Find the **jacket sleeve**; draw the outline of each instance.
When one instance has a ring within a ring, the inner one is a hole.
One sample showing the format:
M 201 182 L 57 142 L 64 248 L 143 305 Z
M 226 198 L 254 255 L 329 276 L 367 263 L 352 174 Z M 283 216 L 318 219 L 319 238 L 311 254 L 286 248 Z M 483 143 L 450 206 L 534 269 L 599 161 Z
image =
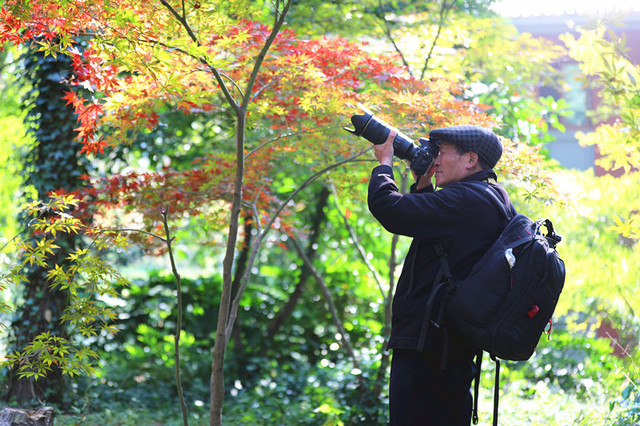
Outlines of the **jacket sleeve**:
M 451 227 L 458 227 L 461 221 L 467 220 L 477 207 L 478 197 L 472 194 L 461 185 L 451 185 L 443 190 L 435 191 L 433 185 L 416 193 L 401 194 L 394 180 L 392 167 L 382 165 L 373 169 L 368 191 L 368 203 L 369 209 L 373 215 L 386 230 L 392 233 L 417 238 L 424 238 L 435 239 L 447 237 L 451 234 Z

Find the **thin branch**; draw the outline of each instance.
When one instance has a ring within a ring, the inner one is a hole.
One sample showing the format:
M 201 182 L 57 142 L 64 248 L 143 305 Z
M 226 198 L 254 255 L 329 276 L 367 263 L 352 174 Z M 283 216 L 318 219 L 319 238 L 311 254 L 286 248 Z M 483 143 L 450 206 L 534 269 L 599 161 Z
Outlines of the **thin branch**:
M 184 8 L 184 2 L 182 2 L 183 10 L 183 15 L 181 15 L 165 0 L 160 0 L 161 4 L 167 8 L 171 14 L 173 14 L 176 19 L 180 22 L 183 27 L 187 32 L 190 38 L 199 46 L 201 45 L 197 37 L 193 31 L 191 27 L 186 20 L 186 16 Z
M 635 388 L 636 392 L 640 392 L 640 388 L 638 386 L 635 382 L 633 378 L 628 375 L 624 370 L 625 369 L 620 368 L 619 370 L 624 376 L 629 383 Z
M 182 292 L 181 277 L 177 269 L 172 247 L 172 238 L 170 234 L 170 229 L 168 223 L 168 208 L 162 211 L 163 222 L 166 238 L 164 240 L 166 244 L 173 274 L 176 278 L 177 300 L 177 311 L 176 330 L 174 338 L 175 377 L 180 406 L 182 412 L 183 424 L 188 426 L 188 414 L 187 407 L 184 398 L 181 379 L 180 362 L 180 340 L 182 325 Z
M 277 23 L 279 18 L 278 13 L 278 12 L 280 5 L 280 0 L 276 0 L 274 10 L 274 27 Z
M 448 4 L 446 0 L 442 0 L 442 4 L 440 9 L 440 13 L 438 25 L 438 29 L 433 41 L 429 52 L 426 58 L 420 77 L 420 81 L 422 81 L 425 75 L 430 60 L 433 54 L 433 52 L 438 41 L 444 25 L 444 21 L 446 18 L 448 13 L 454 5 L 455 0 L 452 0 L 452 4 Z
M 346 159 L 330 165 L 321 170 L 310 177 L 302 183 L 302 185 L 292 192 L 288 198 L 283 202 L 272 217 L 271 220 L 266 228 L 265 233 L 269 230 L 277 218 L 284 209 L 288 203 L 294 199 L 297 195 L 300 192 L 316 180 L 321 176 L 336 168 L 337 168 L 354 160 L 366 152 L 370 149 L 370 147 L 366 150 L 358 153 Z
M 182 0 L 182 16 L 186 23 L 186 4 L 185 0 Z
M 165 238 L 151 232 L 145 231 L 140 229 L 130 228 L 106 228 L 104 229 L 98 229 L 97 231 L 98 233 L 109 232 L 135 232 L 150 236 L 155 238 L 165 243 L 167 242 Z M 83 225 L 79 228 L 90 229 L 88 230 L 94 229 L 87 226 Z
M 341 216 L 355 247 L 356 247 L 363 261 L 371 273 L 372 273 L 380 291 L 383 301 L 385 298 L 385 294 L 382 283 L 382 279 L 379 274 L 376 268 L 372 265 L 367 256 L 367 254 L 364 248 L 360 243 L 357 235 L 355 231 L 344 214 L 343 214 L 338 201 L 338 195 L 334 184 L 331 188 L 333 195 L 335 208 Z
M 240 287 L 232 304 L 229 318 L 227 326 L 227 343 L 236 318 L 238 309 L 243 293 L 246 288 L 251 270 L 257 256 L 258 251 L 262 242 L 272 227 L 276 220 L 289 202 L 293 200 L 297 195 L 300 192 L 316 180 L 321 176 L 336 168 L 355 160 L 358 157 L 370 149 L 369 148 L 342 161 L 333 164 L 325 168 L 311 176 L 296 189 L 286 200 L 282 202 L 280 206 L 272 216 L 270 220 L 263 230 L 258 235 L 254 244 L 252 253 Z M 258 212 L 254 211 L 255 215 Z
M 265 146 L 275 142 L 281 139 L 299 135 L 307 134 L 311 134 L 325 131 L 331 129 L 337 128 L 343 126 L 332 126 L 328 127 L 319 128 L 315 130 L 307 131 L 302 131 L 287 133 L 276 137 L 264 142 L 249 152 L 245 155 L 245 159 L 246 159 Z
M 237 84 L 235 80 L 234 80 L 226 74 L 222 72 L 218 71 L 221 77 L 226 79 L 231 83 L 241 96 L 242 96 L 243 92 L 239 85 Z M 187 52 L 180 49 L 179 49 L 182 53 L 188 56 L 201 62 L 202 62 L 202 58 L 197 57 Z M 205 72 L 205 73 L 210 71 L 210 66 L 206 66 L 201 68 L 197 68 L 197 71 L 201 72 Z
M 361 371 L 360 363 L 352 346 L 349 340 L 348 335 L 343 323 L 338 314 L 338 312 L 328 287 L 323 278 L 311 262 L 295 237 L 291 236 L 290 239 L 296 251 L 303 261 L 308 270 L 311 272 L 320 288 L 332 318 L 335 325 L 341 336 L 340 340 L 351 358 L 355 367 Z M 355 376 L 357 376 L 360 385 L 364 385 L 364 379 L 361 373 Z
M 238 113 L 240 109 L 240 106 L 232 96 L 221 75 L 217 68 L 211 65 L 205 57 L 201 57 L 197 59 L 206 66 L 211 71 L 219 85 L 227 101 L 233 110 Z M 174 16 L 183 27 L 193 42 L 198 46 L 202 45 L 185 18 L 180 15 L 166 0 L 159 0 Z
M 382 29 L 385 35 L 392 44 L 396 52 L 397 52 L 401 59 L 410 76 L 410 77 L 414 78 L 413 74 L 410 67 L 401 50 L 395 41 L 392 34 L 391 29 L 387 20 L 383 13 L 383 5 L 382 0 L 379 0 L 379 7 L 383 16 L 378 16 L 381 21 L 383 22 Z
M 253 69 L 247 83 L 246 91 L 243 97 L 241 107 L 244 112 L 252 98 L 251 94 L 253 86 L 257 78 L 258 73 L 265 58 L 284 22 L 286 16 L 292 4 L 293 0 L 287 0 L 283 7 L 283 9 L 280 13 L 280 16 L 277 16 L 278 13 L 277 6 L 275 12 L 277 17 L 276 21 L 269 36 L 265 42 L 255 61 Z
M 31 225 L 31 221 L 24 229 L 15 235 L 9 240 L 0 248 L 0 252 L 4 251 L 7 246 L 13 242 L 13 241 L 18 239 L 22 234 L 26 233 Z

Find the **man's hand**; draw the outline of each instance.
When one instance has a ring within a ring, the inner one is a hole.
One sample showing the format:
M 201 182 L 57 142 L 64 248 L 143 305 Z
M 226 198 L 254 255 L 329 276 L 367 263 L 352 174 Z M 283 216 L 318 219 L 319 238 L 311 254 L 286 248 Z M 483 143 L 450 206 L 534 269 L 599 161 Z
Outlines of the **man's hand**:
M 384 165 L 393 166 L 393 155 L 394 151 L 393 146 L 393 141 L 397 134 L 396 130 L 392 129 L 389 134 L 385 143 L 381 144 L 373 145 L 376 159 L 379 161 L 380 165 Z
M 415 173 L 415 172 L 412 171 L 413 174 L 417 184 L 416 189 L 420 190 L 432 184 L 432 178 L 435 173 L 436 169 L 435 165 L 428 169 L 427 172 L 418 178 Z

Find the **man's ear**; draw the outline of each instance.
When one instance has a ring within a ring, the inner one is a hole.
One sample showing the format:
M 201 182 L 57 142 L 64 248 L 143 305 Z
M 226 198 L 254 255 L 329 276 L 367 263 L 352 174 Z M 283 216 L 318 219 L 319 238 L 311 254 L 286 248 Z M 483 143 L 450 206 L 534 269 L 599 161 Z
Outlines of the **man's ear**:
M 470 169 L 475 167 L 478 163 L 479 158 L 477 153 L 473 152 L 474 151 L 470 151 L 468 152 L 469 156 L 469 161 L 467 165 L 467 168 Z

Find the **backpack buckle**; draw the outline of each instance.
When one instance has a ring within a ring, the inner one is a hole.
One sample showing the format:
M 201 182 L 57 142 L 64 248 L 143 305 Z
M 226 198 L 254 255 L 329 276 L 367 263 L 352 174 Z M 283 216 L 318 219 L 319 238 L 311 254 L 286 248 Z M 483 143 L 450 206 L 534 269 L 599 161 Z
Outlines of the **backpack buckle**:
M 546 236 L 543 234 L 550 245 L 554 248 L 557 244 L 561 242 L 562 237 L 555 232 L 552 222 L 548 219 L 544 219 L 537 227 L 544 226 L 547 230 Z

